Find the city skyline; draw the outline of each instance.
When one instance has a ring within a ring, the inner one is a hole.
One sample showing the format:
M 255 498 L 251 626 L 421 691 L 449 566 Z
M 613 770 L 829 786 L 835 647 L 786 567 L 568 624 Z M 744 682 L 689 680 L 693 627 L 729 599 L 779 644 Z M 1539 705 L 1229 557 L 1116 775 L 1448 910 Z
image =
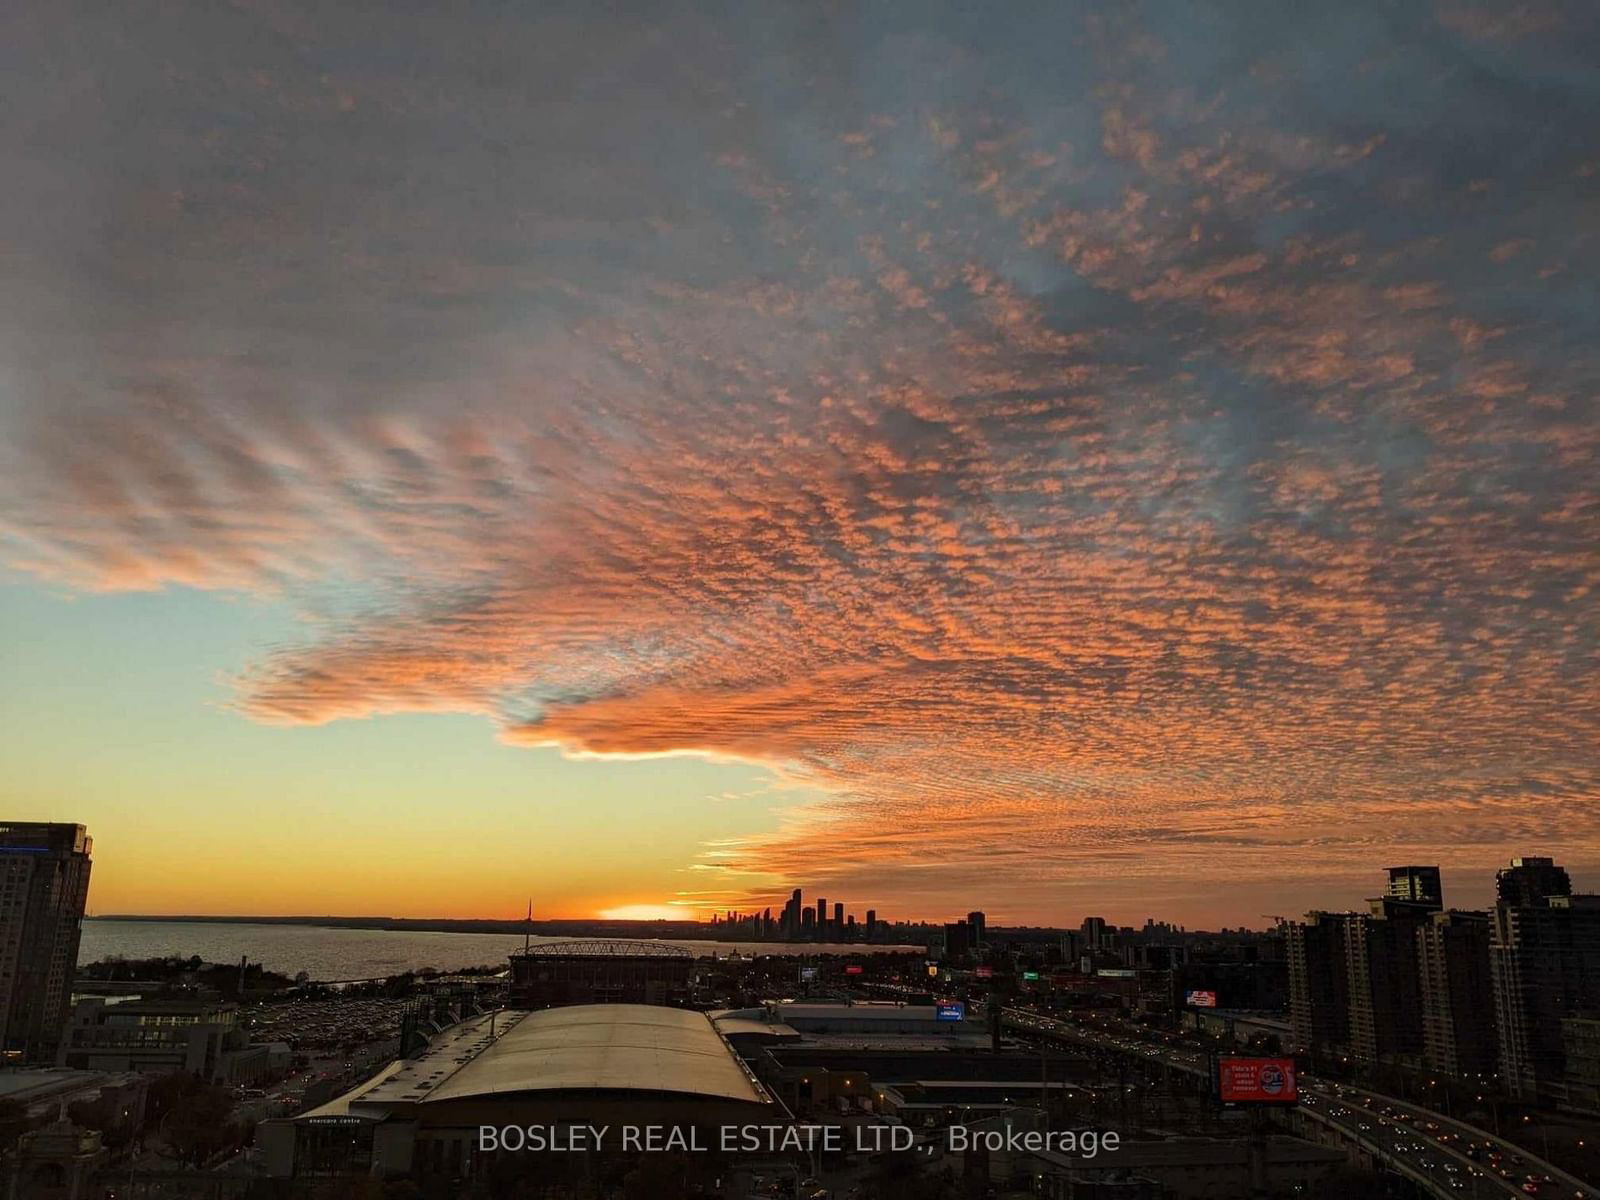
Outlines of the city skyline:
M 93 912 L 496 917 L 640 917 L 778 906 L 793 887 L 889 918 L 1051 924 L 1087 914 L 1219 928 L 1349 904 L 1388 864 L 1438 864 L 1448 907 L 1484 908 L 1507 858 L 1553 856 L 1581 891 L 1600 889 L 1600 364 L 1594 347 L 1600 43 L 1581 6 L 1439 3 L 1318 13 L 1052 5 L 988 15 L 942 5 L 887 5 L 876 16 L 670 7 L 617 20 L 572 7 L 537 22 L 495 6 L 391 17 L 177 4 L 145 19 L 61 5 L 19 13 L 7 54 L 6 326 L 0 357 L 0 809 L 9 819 L 83 823 L 96 838 Z

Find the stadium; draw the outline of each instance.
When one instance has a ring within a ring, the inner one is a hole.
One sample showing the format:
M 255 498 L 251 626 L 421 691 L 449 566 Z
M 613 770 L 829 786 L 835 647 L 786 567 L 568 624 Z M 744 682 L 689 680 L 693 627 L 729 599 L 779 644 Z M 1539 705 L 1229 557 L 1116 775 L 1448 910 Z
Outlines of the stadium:
M 789 1114 L 746 1068 L 708 1016 L 699 1012 L 645 1005 L 611 1004 L 567 1007 L 540 1011 L 505 1010 L 465 1021 L 443 1032 L 418 1057 L 398 1060 L 370 1080 L 330 1102 L 294 1117 L 264 1122 L 257 1133 L 266 1172 L 277 1177 L 356 1174 L 468 1177 L 484 1168 L 478 1133 L 482 1127 L 534 1126 L 599 1127 L 648 1126 L 710 1131 L 731 1125 L 776 1124 L 789 1120 Z M 695 1141 L 716 1145 L 718 1135 L 711 1131 Z

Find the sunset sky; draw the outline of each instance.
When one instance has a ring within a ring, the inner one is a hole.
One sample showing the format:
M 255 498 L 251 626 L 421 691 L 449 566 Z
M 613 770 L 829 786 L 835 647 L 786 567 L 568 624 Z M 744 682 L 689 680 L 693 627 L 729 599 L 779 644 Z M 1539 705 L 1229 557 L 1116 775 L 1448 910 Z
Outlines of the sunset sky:
M 96 839 L 93 912 L 512 916 L 684 911 L 766 903 L 795 886 L 886 915 L 1074 924 L 1086 914 L 1213 925 L 1360 903 L 1392 862 L 1442 863 L 1448 903 L 1484 903 L 1495 867 L 1513 854 L 1551 854 L 1600 889 L 1600 21 L 1591 0 L 1273 5 L 1202 3 L 540 4 L 20 3 L 6 13 L 0 68 L 0 817 L 83 821 Z

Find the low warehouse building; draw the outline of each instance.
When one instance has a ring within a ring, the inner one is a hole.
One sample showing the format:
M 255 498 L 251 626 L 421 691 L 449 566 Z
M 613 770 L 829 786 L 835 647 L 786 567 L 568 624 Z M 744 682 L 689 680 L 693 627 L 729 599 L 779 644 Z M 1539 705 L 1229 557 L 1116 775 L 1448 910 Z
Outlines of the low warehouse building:
M 443 1032 L 417 1057 L 394 1062 L 375 1078 L 327 1104 L 291 1118 L 264 1122 L 256 1134 L 269 1175 L 360 1174 L 468 1177 L 485 1167 L 478 1140 L 480 1127 L 608 1126 L 613 1140 L 595 1151 L 624 1149 L 619 1132 L 628 1127 L 715 1130 L 724 1125 L 778 1125 L 789 1116 L 752 1075 L 704 1013 L 656 1006 L 605 1004 L 529 1011 L 507 1010 L 466 1021 Z

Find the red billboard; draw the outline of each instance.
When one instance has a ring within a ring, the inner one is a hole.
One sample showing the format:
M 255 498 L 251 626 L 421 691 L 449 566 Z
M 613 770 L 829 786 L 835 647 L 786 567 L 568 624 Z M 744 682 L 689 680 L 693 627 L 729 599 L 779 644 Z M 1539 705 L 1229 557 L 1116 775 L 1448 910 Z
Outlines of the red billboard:
M 864 969 L 861 965 L 847 965 L 845 968 L 845 975 L 859 975 L 863 973 Z
M 1213 1008 L 1217 1007 L 1217 995 L 1215 991 L 1209 990 L 1188 990 L 1186 994 L 1185 1004 L 1191 1007 L 1202 1007 Z
M 1298 1098 L 1297 1083 L 1294 1061 L 1286 1058 L 1218 1057 L 1218 1091 L 1223 1104 L 1294 1104 Z

